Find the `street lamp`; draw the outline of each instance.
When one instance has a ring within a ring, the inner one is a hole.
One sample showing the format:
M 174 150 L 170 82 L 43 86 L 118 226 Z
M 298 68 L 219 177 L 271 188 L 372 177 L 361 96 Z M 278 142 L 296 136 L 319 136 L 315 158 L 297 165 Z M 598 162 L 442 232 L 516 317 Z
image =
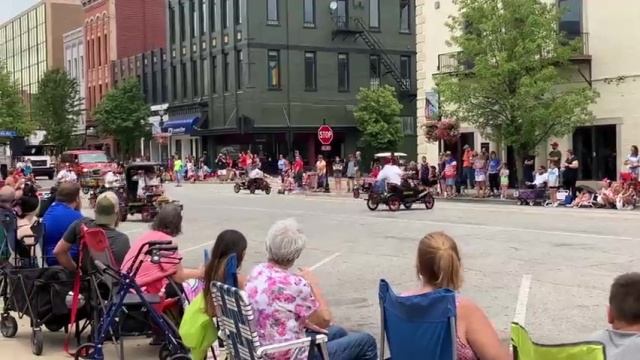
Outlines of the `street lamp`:
M 160 132 L 162 132 L 162 128 L 164 125 L 164 118 L 163 118 L 165 114 L 165 110 L 163 109 L 162 109 L 158 111 L 158 113 L 160 117 L 159 125 L 160 129 Z

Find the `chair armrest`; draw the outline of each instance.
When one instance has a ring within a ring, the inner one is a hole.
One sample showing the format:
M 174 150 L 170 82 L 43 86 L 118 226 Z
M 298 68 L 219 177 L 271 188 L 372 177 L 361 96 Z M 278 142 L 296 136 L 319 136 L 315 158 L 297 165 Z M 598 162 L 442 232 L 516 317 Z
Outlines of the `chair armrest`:
M 265 354 L 269 354 L 282 351 L 295 349 L 307 346 L 308 347 L 311 342 L 312 337 L 308 337 L 299 339 L 277 344 L 263 346 L 256 350 L 257 355 L 260 357 L 264 356 Z M 322 344 L 328 342 L 328 337 L 322 334 L 316 335 L 316 344 Z

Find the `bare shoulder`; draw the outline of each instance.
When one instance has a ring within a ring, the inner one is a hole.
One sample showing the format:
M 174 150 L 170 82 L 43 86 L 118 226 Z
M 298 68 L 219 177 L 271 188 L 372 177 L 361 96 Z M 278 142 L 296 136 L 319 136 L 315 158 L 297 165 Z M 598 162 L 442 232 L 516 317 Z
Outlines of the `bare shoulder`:
M 462 313 L 470 316 L 474 316 L 483 315 L 484 311 L 473 301 L 465 297 L 461 297 L 458 302 L 457 309 L 458 313 Z

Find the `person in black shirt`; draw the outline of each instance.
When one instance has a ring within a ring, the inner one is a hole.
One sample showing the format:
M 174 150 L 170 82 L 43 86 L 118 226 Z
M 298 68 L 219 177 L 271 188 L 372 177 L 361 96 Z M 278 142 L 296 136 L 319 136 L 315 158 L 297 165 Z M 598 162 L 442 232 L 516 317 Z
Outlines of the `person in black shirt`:
M 531 183 L 534 181 L 535 163 L 535 156 L 533 155 L 525 155 L 523 161 L 523 171 L 524 183 Z
M 576 184 L 578 176 L 579 162 L 571 149 L 566 151 L 567 157 L 563 164 L 562 181 L 563 179 L 563 188 L 568 191 L 575 200 L 576 194 Z
M 130 241 L 127 235 L 121 232 L 116 229 L 119 223 L 119 201 L 117 195 L 112 192 L 106 192 L 98 197 L 96 201 L 96 205 L 94 209 L 95 219 L 86 217 L 78 220 L 71 224 L 61 239 L 57 244 L 53 252 L 60 265 L 69 270 L 76 271 L 76 265 L 69 253 L 72 246 L 78 242 L 82 235 L 82 224 L 89 228 L 99 228 L 103 229 L 109 243 L 114 260 L 116 262 L 115 266 L 119 268 L 126 254 L 130 248 Z

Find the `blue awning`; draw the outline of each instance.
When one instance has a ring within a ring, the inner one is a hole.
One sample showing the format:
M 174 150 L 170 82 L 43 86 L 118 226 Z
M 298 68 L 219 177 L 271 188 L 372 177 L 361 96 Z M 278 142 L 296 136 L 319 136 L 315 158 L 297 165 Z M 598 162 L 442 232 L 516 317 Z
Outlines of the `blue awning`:
M 162 127 L 162 130 L 164 133 L 168 133 L 172 135 L 190 135 L 194 131 L 194 127 L 196 127 L 200 119 L 200 116 L 189 116 L 191 117 L 179 118 L 175 118 L 165 122 Z

